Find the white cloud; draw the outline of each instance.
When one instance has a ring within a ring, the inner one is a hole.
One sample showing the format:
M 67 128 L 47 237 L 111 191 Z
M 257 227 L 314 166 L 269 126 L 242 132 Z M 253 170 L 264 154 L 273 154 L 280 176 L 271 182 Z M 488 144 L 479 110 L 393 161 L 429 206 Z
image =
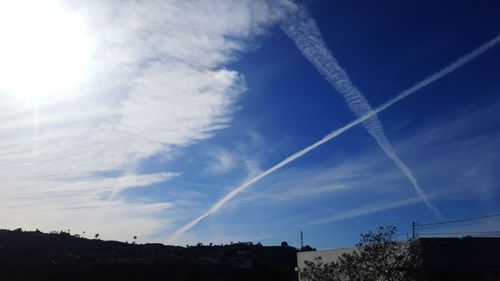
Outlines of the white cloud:
M 215 147 L 208 150 L 207 155 L 211 158 L 207 162 L 204 171 L 209 176 L 220 175 L 228 173 L 238 168 L 244 168 L 246 174 L 246 178 L 248 179 L 255 176 L 261 172 L 261 170 L 259 166 L 259 162 L 255 159 L 254 155 L 249 155 L 248 151 L 244 148 L 240 148 L 233 151 L 228 150 L 221 147 Z
M 263 209 L 267 207 L 275 209 L 280 207 L 301 208 L 301 215 L 312 216 L 316 219 L 312 224 L 321 224 L 344 220 L 412 205 L 424 206 L 422 201 L 413 191 L 406 180 L 380 151 L 369 151 L 361 155 L 356 156 L 352 154 L 346 159 L 337 159 L 335 164 L 319 164 L 312 166 L 290 167 L 251 189 L 246 190 L 227 204 L 225 208 Z M 447 204 L 446 217 L 463 210 L 463 205 L 450 206 L 449 203 L 457 200 L 480 204 L 485 213 L 495 212 L 496 206 L 497 189 L 495 168 L 500 163 L 491 152 L 499 150 L 500 138 L 498 131 L 498 117 L 496 113 L 500 107 L 500 102 L 471 112 L 458 112 L 441 116 L 432 123 L 408 138 L 395 142 L 395 146 L 415 169 L 415 174 L 425 179 L 421 185 L 437 204 Z M 317 201 L 328 200 L 328 207 L 318 203 Z M 307 204 L 307 208 L 303 209 L 303 203 Z M 324 213 L 324 217 L 317 215 Z
M 244 162 L 245 167 L 247 171 L 247 180 L 248 180 L 254 177 L 263 172 L 261 168 L 260 167 L 260 163 L 256 160 L 250 159 L 246 159 Z
M 333 216 L 321 219 L 308 223 L 308 225 L 317 225 L 327 223 L 354 218 L 371 214 L 378 212 L 384 211 L 422 202 L 422 198 L 418 197 L 411 198 L 394 202 L 387 202 L 377 203 L 345 211 L 344 211 Z
M 461 67 L 475 58 L 494 47 L 500 40 L 500 35 L 480 46 L 464 56 L 458 59 L 451 64 L 426 78 L 413 86 L 401 92 L 372 111 L 333 131 L 318 141 L 293 154 L 256 176 L 236 187 L 215 203 L 208 210 L 202 214 L 176 230 L 170 237 L 174 241 L 197 224 L 209 216 L 215 213 L 219 210 L 228 202 L 240 193 L 245 191 L 253 185 L 269 175 L 281 169 L 292 162 L 302 157 L 311 151 L 328 142 L 384 110 L 430 84 L 440 79 Z M 426 199 L 422 190 L 416 185 L 416 181 L 408 171 L 403 172 L 410 180 L 416 190 L 424 200 L 429 209 L 441 217 L 439 210 Z M 397 157 L 389 157 L 397 163 L 400 169 L 407 170 L 407 168 Z
M 231 171 L 238 166 L 238 157 L 227 150 L 222 148 L 217 148 L 207 152 L 212 159 L 208 163 L 205 172 L 211 175 L 218 175 L 227 173 Z
M 47 96 L 36 105 L 22 100 L 9 92 L 1 91 L 0 120 L 0 179 L 3 185 L 0 189 L 2 221 L 5 226 L 41 228 L 46 230 L 76 228 L 83 222 L 92 223 L 93 230 L 111 238 L 122 238 L 125 229 L 139 227 L 139 236 L 147 235 L 169 224 L 159 215 L 173 203 L 132 202 L 119 196 L 119 192 L 125 189 L 169 181 L 176 173 L 139 174 L 135 172 L 142 161 L 159 154 L 167 156 L 177 147 L 186 146 L 209 137 L 217 130 L 228 126 L 237 98 L 246 89 L 243 77 L 235 71 L 226 68 L 225 64 L 235 60 L 241 51 L 246 50 L 252 37 L 263 33 L 267 25 L 281 16 L 265 1 L 145 1 L 73 1 L 63 3 L 87 21 L 86 29 L 95 43 L 88 71 L 79 84 L 68 88 L 64 94 Z M 7 202 L 16 202 L 16 208 Z M 118 175 L 111 178 L 107 174 Z

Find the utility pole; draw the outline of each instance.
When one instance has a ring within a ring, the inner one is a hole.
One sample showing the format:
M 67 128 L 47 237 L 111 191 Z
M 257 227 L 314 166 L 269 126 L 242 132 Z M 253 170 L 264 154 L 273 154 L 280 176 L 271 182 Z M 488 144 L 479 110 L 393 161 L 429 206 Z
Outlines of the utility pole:
M 412 225 L 412 239 L 415 239 L 416 237 L 416 232 L 415 227 L 416 229 L 416 224 L 413 220 Z
M 301 249 L 304 247 L 303 242 L 303 232 L 301 229 L 300 233 L 301 245 Z

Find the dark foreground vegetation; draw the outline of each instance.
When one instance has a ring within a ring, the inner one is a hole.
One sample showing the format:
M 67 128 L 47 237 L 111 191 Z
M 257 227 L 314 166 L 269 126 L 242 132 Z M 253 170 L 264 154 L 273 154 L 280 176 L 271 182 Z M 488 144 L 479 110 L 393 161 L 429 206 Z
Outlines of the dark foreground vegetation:
M 248 243 L 239 243 L 222 246 L 205 246 L 201 245 L 189 247 L 168 246 L 160 244 L 131 244 L 114 241 L 106 241 L 76 237 L 64 232 L 52 233 L 0 230 L 0 280 L 14 281 L 19 280 L 146 280 L 285 280 L 297 280 L 297 274 L 295 270 L 297 249 L 286 246 L 265 246 Z
M 500 281 L 500 239 L 493 237 L 474 237 L 470 236 L 449 238 L 417 238 L 406 241 L 397 241 L 397 228 L 390 226 L 378 228 L 375 232 L 371 231 L 361 235 L 360 243 L 341 254 L 334 261 L 325 261 L 321 258 L 320 253 L 314 253 L 317 257 L 313 260 L 305 260 L 299 272 L 302 281 Z
M 376 281 L 380 280 L 395 281 L 411 281 L 426 280 L 422 264 L 422 255 L 419 247 L 413 247 L 408 242 L 396 240 L 397 228 L 389 226 L 387 227 L 379 227 L 375 233 L 371 231 L 366 234 L 362 234 L 360 241 L 352 250 L 340 255 L 336 261 L 324 262 L 321 257 L 317 257 L 314 261 L 305 261 L 305 267 L 301 269 L 300 274 L 301 279 L 305 281 Z

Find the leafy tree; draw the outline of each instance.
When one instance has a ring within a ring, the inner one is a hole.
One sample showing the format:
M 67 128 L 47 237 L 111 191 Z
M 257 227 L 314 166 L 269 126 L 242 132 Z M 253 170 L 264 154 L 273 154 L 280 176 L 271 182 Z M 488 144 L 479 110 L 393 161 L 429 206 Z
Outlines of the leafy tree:
M 416 247 L 411 247 L 407 241 L 396 241 L 397 229 L 391 226 L 385 227 L 380 227 L 374 232 L 370 231 L 361 235 L 360 242 L 356 245 L 356 249 L 351 253 L 345 253 L 340 256 L 338 260 L 330 263 L 324 263 L 320 258 L 313 261 L 306 261 L 304 269 L 300 273 L 302 280 L 319 281 L 404 281 L 420 280 L 420 270 L 421 266 L 420 255 Z
M 300 275 L 303 280 L 320 281 L 341 281 L 340 276 L 339 264 L 335 262 L 328 263 L 324 263 L 321 257 L 316 257 L 314 261 L 304 261 L 305 265 L 304 269 L 300 273 Z
M 316 251 L 316 248 L 311 247 L 310 245 L 307 245 L 305 246 L 301 248 L 300 247 L 300 251 Z
M 282 241 L 284 242 L 281 242 L 281 246 L 284 247 L 288 247 L 289 246 L 287 242 L 286 241 Z

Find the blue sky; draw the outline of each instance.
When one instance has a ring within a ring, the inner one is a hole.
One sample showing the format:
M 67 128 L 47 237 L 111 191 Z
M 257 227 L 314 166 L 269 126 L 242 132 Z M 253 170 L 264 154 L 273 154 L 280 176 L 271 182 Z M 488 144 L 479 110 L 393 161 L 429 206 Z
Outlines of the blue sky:
M 499 213 L 499 168 L 500 90 L 497 77 L 500 72 L 500 47 L 495 45 L 466 64 L 377 114 L 381 125 L 356 126 L 218 204 L 219 200 L 281 161 L 378 106 L 499 35 L 498 3 L 489 0 L 480 3 L 449 1 L 413 1 L 395 4 L 384 1 L 262 1 L 190 1 L 174 2 L 136 1 L 91 3 L 84 1 L 48 1 L 37 13 L 25 8 L 29 1 L 6 1 L 2 25 L 0 58 L 7 62 L 1 67 L 0 96 L 1 102 L 0 181 L 2 227 L 97 233 L 104 239 L 130 240 L 136 234 L 141 242 L 164 242 L 182 244 L 252 241 L 270 245 L 286 241 L 298 247 L 300 230 L 304 230 L 306 243 L 321 249 L 355 244 L 360 234 L 379 225 L 395 224 L 406 237 L 412 221 L 427 222 Z M 359 92 L 354 94 L 351 87 L 341 94 L 346 77 L 329 84 L 328 56 L 333 57 Z M 431 231 L 497 231 L 500 221 L 490 220 Z M 322 35 L 312 42 L 310 36 L 317 26 Z M 326 50 L 329 55 L 319 57 L 317 50 Z M 365 107 L 359 95 L 368 101 Z

